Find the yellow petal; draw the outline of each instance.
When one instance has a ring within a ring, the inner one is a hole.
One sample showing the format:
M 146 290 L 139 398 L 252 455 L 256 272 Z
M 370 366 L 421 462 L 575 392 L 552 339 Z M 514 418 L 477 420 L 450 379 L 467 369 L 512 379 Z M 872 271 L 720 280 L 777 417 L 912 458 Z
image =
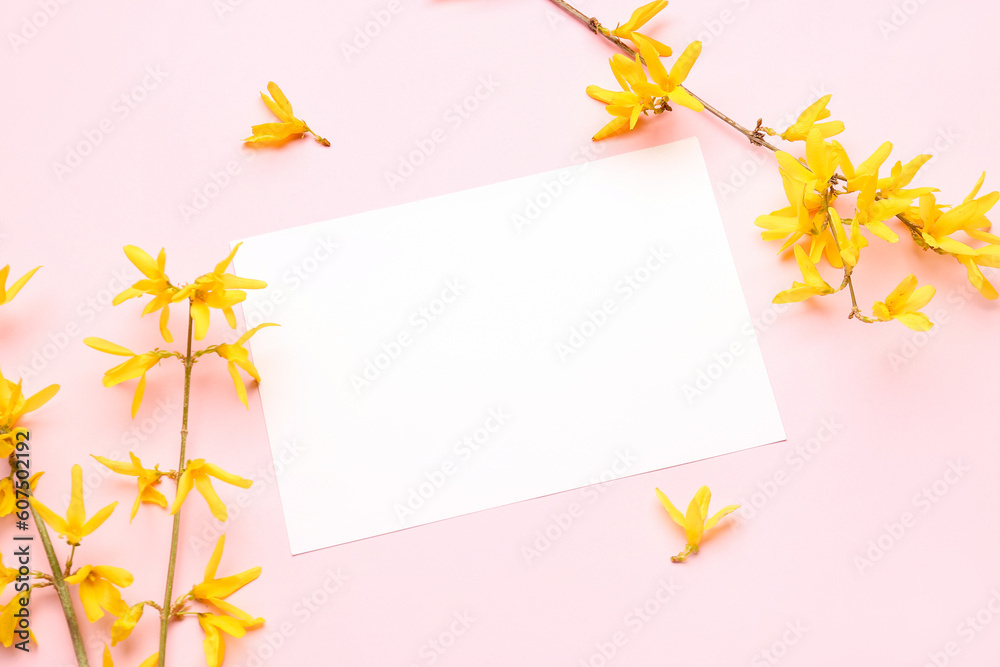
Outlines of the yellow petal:
M 8 302 L 13 299 L 27 282 L 35 273 L 40 267 L 39 265 L 22 276 L 9 288 L 5 289 L 5 297 L 4 301 Z
M 124 347 L 103 339 L 96 337 L 87 337 L 82 341 L 87 345 L 99 351 L 115 355 L 130 357 L 136 356 L 134 352 Z
M 124 246 L 124 251 L 129 260 L 148 278 L 153 279 L 161 278 L 162 274 L 156 261 L 147 253 L 136 246 L 130 245 Z
M 656 494 L 661 503 L 667 511 L 670 517 L 681 527 L 685 527 L 685 522 L 684 515 L 676 508 L 665 494 L 658 488 L 656 488 Z
M 700 54 L 702 49 L 702 43 L 699 41 L 694 41 L 688 45 L 675 62 L 670 71 L 669 76 L 673 83 L 678 86 L 683 83 Z
M 221 500 L 215 491 L 207 475 L 194 475 L 194 483 L 196 488 L 206 501 L 214 517 L 221 522 L 225 522 L 227 518 L 227 510 L 225 505 Z
M 704 515 L 701 509 L 701 499 L 697 493 L 689 504 L 685 517 L 685 532 L 688 545 L 697 546 L 700 544 L 704 528 Z
M 739 505 L 730 505 L 725 507 L 706 521 L 705 526 L 706 531 L 717 525 L 720 520 L 740 507 Z
M 269 82 L 267 88 L 277 105 L 290 116 L 293 114 L 292 106 L 282 91 L 277 84 L 273 82 Z

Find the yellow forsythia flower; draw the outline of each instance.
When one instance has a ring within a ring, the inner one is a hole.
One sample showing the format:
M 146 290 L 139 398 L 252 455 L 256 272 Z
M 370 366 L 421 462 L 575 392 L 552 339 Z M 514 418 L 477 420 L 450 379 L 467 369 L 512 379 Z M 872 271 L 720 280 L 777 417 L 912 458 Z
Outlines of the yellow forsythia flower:
M 827 283 L 823 280 L 814 264 L 799 245 L 795 245 L 794 251 L 798 266 L 803 276 L 804 284 L 793 280 L 793 287 L 780 293 L 774 297 L 773 303 L 788 303 L 802 301 L 811 297 L 831 294 L 836 291 Z
M 89 621 L 93 622 L 103 617 L 105 611 L 117 617 L 123 616 L 129 611 L 129 607 L 122 599 L 117 587 L 129 587 L 133 581 L 133 576 L 122 568 L 110 566 L 95 566 L 85 565 L 75 573 L 65 578 L 66 584 L 77 585 L 80 599 Z
M 227 472 L 223 470 L 214 464 L 208 463 L 203 459 L 195 459 L 188 462 L 178 482 L 177 493 L 169 514 L 176 514 L 179 510 L 191 489 L 195 487 L 207 502 L 214 517 L 220 521 L 225 521 L 227 517 L 226 507 L 216 493 L 211 483 L 210 477 L 214 477 L 222 481 L 245 489 L 252 486 L 252 481 Z
M 330 142 L 314 133 L 304 121 L 295 117 L 290 103 L 281 90 L 274 82 L 269 82 L 267 88 L 273 99 L 261 92 L 261 97 L 270 110 L 278 117 L 281 122 L 260 124 L 252 127 L 252 136 L 243 140 L 249 143 L 259 143 L 280 142 L 292 137 L 299 137 L 306 133 L 311 133 L 317 142 L 325 146 L 330 146 Z
M 222 635 L 223 631 L 230 635 L 238 638 L 244 636 L 246 629 L 258 626 L 255 624 L 247 624 L 229 616 L 222 616 L 206 613 L 198 613 L 199 623 L 205 634 L 203 646 L 208 667 L 221 667 L 225 654 L 225 647 Z
M 228 361 L 227 368 L 234 382 L 239 399 L 248 408 L 246 389 L 236 367 L 241 368 L 251 376 L 256 382 L 260 383 L 260 377 L 255 367 L 249 359 L 249 352 L 243 345 L 258 331 L 263 327 L 279 325 L 272 323 L 263 323 L 246 332 L 233 344 L 220 344 L 212 351 Z
M 19 431 L 25 431 L 17 428 L 17 422 L 22 416 L 39 408 L 51 399 L 59 391 L 59 385 L 54 384 L 46 387 L 28 398 L 24 397 L 20 380 L 16 383 L 3 377 L 0 372 L 0 458 L 5 459 L 14 451 L 16 444 L 16 437 Z
M 82 467 L 76 463 L 72 468 L 71 499 L 67 509 L 65 518 L 58 515 L 32 496 L 29 501 L 34 509 L 45 522 L 59 533 L 60 537 L 65 537 L 69 545 L 78 546 L 81 542 L 83 537 L 92 533 L 109 517 L 117 505 L 115 501 L 100 510 L 87 521 L 86 517 L 83 497 L 82 482 Z
M 609 31 L 603 27 L 598 28 L 604 35 L 613 35 L 620 38 L 635 41 L 634 35 L 638 35 L 653 45 L 660 56 L 666 57 L 672 55 L 672 48 L 646 35 L 634 33 L 668 5 L 667 0 L 655 0 L 634 10 L 628 21 Z
M 681 86 L 701 52 L 701 42 L 692 42 L 675 62 L 669 73 L 663 66 L 653 46 L 640 35 L 635 35 L 634 38 L 640 49 L 634 61 L 621 54 L 615 54 L 610 61 L 612 71 L 621 87 L 623 92 L 609 91 L 594 85 L 588 86 L 586 91 L 589 96 L 606 104 L 606 109 L 614 118 L 592 138 L 597 141 L 634 128 L 641 115 L 649 111 L 659 113 L 665 110 L 668 100 L 699 112 L 705 107 Z M 652 82 L 648 78 L 639 56 L 645 60 Z
M 7 288 L 6 283 L 11 266 L 7 265 L 0 269 L 0 305 L 6 304 L 12 300 L 26 283 L 40 267 L 40 266 L 33 269 L 19 278 L 11 287 Z
M 173 338 L 167 326 L 169 319 L 169 306 L 178 290 L 170 281 L 165 272 L 165 250 L 161 249 L 156 260 L 143 250 L 135 246 L 128 245 L 123 248 L 127 257 L 146 278 L 138 281 L 115 297 L 112 303 L 116 306 L 128 299 L 146 294 L 154 297 L 143 310 L 142 316 L 161 309 L 159 324 L 161 335 L 167 343 L 172 342 Z
M 264 281 L 239 277 L 226 272 L 241 244 L 239 242 L 224 259 L 217 264 L 213 271 L 197 278 L 194 283 L 182 287 L 173 297 L 174 303 L 189 298 L 191 316 L 194 321 L 194 338 L 201 341 L 207 333 L 210 316 L 210 307 L 221 310 L 231 328 L 236 329 L 237 323 L 232 307 L 246 299 L 246 294 L 242 289 L 262 289 L 268 285 Z
M 145 469 L 142 465 L 141 461 L 134 453 L 129 452 L 131 462 L 127 463 L 110 460 L 101 456 L 92 455 L 96 460 L 118 474 L 137 477 L 138 487 L 138 493 L 133 505 L 130 516 L 130 522 L 134 519 L 141 503 L 152 503 L 163 507 L 167 507 L 167 501 L 164 495 L 153 487 L 159 483 L 162 476 L 168 473 L 158 471 L 158 466 L 154 466 L 154 469 Z
M 926 306 L 935 294 L 935 287 L 928 285 L 916 289 L 917 279 L 913 273 L 902 280 L 884 302 L 875 302 L 873 309 L 873 315 L 881 321 L 897 320 L 909 328 L 916 331 L 928 331 L 933 325 L 925 314 L 917 311 Z
M 844 131 L 845 127 L 842 121 L 832 121 L 816 125 L 816 121 L 828 118 L 832 114 L 825 108 L 833 95 L 827 94 L 805 109 L 799 116 L 796 122 L 779 135 L 787 141 L 805 141 L 810 131 L 814 128 L 818 129 L 823 138 L 828 138 Z
M 698 552 L 704 533 L 712 528 L 724 517 L 739 508 L 739 505 L 730 505 L 725 507 L 710 518 L 706 519 L 710 501 L 711 493 L 708 486 L 702 486 L 696 493 L 689 505 L 686 515 L 682 514 L 662 491 L 657 488 L 656 493 L 661 503 L 666 509 L 673 520 L 685 530 L 687 545 L 681 553 L 671 558 L 672 562 L 683 562 L 690 555 Z
M 133 605 L 126 610 L 124 614 L 120 615 L 112 625 L 111 630 L 112 646 L 116 646 L 120 642 L 128 638 L 135 626 L 141 618 L 145 607 L 145 602 L 141 602 Z
M 258 566 L 237 574 L 218 579 L 216 577 L 217 569 L 220 563 L 225 543 L 225 535 L 221 535 L 206 568 L 203 582 L 193 586 L 189 594 L 194 599 L 213 606 L 235 617 L 245 623 L 256 625 L 264 623 L 264 618 L 254 618 L 246 612 L 225 601 L 226 598 L 259 577 L 262 568 Z
M 132 403 L 131 414 L 134 419 L 140 407 L 146 383 L 146 373 L 162 359 L 174 355 L 167 352 L 155 351 L 137 354 L 127 348 L 97 337 L 86 337 L 83 342 L 94 349 L 110 354 L 121 356 L 130 357 L 128 360 L 106 371 L 102 380 L 104 386 L 111 387 L 128 380 L 139 378 Z

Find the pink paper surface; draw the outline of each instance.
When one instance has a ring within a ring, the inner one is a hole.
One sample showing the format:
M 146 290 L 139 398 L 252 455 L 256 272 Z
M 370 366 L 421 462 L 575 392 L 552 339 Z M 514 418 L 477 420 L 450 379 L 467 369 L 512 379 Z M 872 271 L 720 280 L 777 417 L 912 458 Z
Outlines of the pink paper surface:
M 955 261 L 874 241 L 856 275 L 863 308 L 884 297 L 910 270 L 939 289 L 927 312 L 938 323 L 930 335 L 848 322 L 846 298 L 775 308 L 770 299 L 799 275 L 760 238 L 752 219 L 785 204 L 773 161 L 713 118 L 680 110 L 667 118 L 647 118 L 640 133 L 595 145 L 588 139 L 609 117 L 583 90 L 590 82 L 612 88 L 608 46 L 543 0 L 317 3 L 250 0 L 101 5 L 13 0 L 3 9 L 4 120 L 2 258 L 15 275 L 44 264 L 16 301 L 2 307 L 2 369 L 34 391 L 55 381 L 63 386 L 56 400 L 30 417 L 35 468 L 47 471 L 38 493 L 62 510 L 74 461 L 85 466 L 89 513 L 116 499 L 122 504 L 98 535 L 78 550 L 76 563 L 121 565 L 137 576 L 125 599 L 161 599 L 170 517 L 149 506 L 128 526 L 134 484 L 103 476 L 88 454 L 124 457 L 129 449 L 166 469 L 175 465 L 182 373 L 177 363 L 153 370 L 140 416 L 128 419 L 133 383 L 105 390 L 99 379 L 115 360 L 81 345 L 83 336 L 102 336 L 137 350 L 160 345 L 153 320 L 139 320 L 137 303 L 110 308 L 111 297 L 138 276 L 120 250 L 125 243 L 167 252 L 169 275 L 190 280 L 227 254 L 229 240 L 554 169 L 593 154 L 611 155 L 695 135 L 701 143 L 788 437 L 783 443 L 617 481 L 588 494 L 574 491 L 290 558 L 274 476 L 296 456 L 273 465 L 255 390 L 247 413 L 236 399 L 223 363 L 211 358 L 198 368 L 191 418 L 191 452 L 256 481 L 250 490 L 219 489 L 231 507 L 228 526 L 220 526 L 196 497 L 185 512 L 177 589 L 199 581 L 217 535 L 228 534 L 220 575 L 263 565 L 262 578 L 232 597 L 233 603 L 267 619 L 267 625 L 227 644 L 226 665 L 710 665 L 991 664 L 1000 649 L 997 455 L 994 440 L 996 306 L 975 295 Z M 975 2 L 789 2 L 675 0 L 647 30 L 678 49 L 699 35 L 706 47 L 688 81 L 691 89 L 745 124 L 783 127 L 820 94 L 833 92 L 832 112 L 849 127 L 841 140 L 859 161 L 885 139 L 894 141 L 893 161 L 929 150 L 941 156 L 925 166 L 917 183 L 938 186 L 945 201 L 959 202 L 986 168 L 986 191 L 994 189 L 998 59 L 992 32 L 998 11 Z M 680 504 L 707 482 L 720 505 L 740 502 L 747 509 L 708 538 L 701 553 L 681 567 L 668 562 L 684 541 L 652 493 L 657 485 Z M 272 120 L 256 92 L 277 80 L 305 120 L 334 144 L 327 150 L 305 139 L 276 150 L 243 148 L 250 125 Z M 41 644 L 28 655 L 5 649 L 3 664 L 61 666 L 75 662 L 53 594 L 40 590 L 32 604 L 32 627 Z M 192 618 L 171 632 L 169 665 L 202 665 L 201 631 Z M 152 614 L 115 653 L 117 665 L 136 665 L 156 648 Z M 580 3 L 609 26 L 628 19 L 632 3 Z M 85 628 L 91 664 L 99 664 L 110 620 Z M 13 552 L 14 527 L 0 527 L 0 552 Z M 390 186 L 401 163 L 420 163 Z M 229 332 L 217 315 L 209 339 Z

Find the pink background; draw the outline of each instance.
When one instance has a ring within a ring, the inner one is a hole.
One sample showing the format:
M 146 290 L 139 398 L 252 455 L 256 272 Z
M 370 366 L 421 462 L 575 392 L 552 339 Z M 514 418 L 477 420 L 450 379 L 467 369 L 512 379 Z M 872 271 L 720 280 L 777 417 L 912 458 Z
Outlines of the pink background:
M 891 248 L 875 240 L 856 276 L 865 309 L 911 271 L 939 288 L 927 312 L 938 324 L 927 337 L 893 324 L 875 327 L 849 322 L 846 296 L 780 309 L 770 302 L 798 273 L 759 237 L 752 219 L 784 204 L 773 161 L 709 116 L 680 111 L 600 146 L 608 156 L 694 135 L 700 138 L 789 441 L 610 483 L 594 502 L 574 491 L 291 558 L 257 394 L 252 389 L 249 416 L 237 401 L 223 363 L 209 359 L 195 381 L 189 451 L 257 481 L 250 491 L 218 487 L 232 509 L 221 575 L 263 565 L 264 574 L 230 601 L 268 620 L 264 627 L 227 644 L 226 665 L 739 665 L 952 664 L 991 665 L 1000 647 L 1000 594 L 995 400 L 997 306 L 972 293 L 957 262 L 922 253 L 905 241 Z M 89 4 L 51 0 L 9 0 L 2 13 L 5 129 L 0 259 L 16 274 L 44 265 L 22 294 L 2 311 L 3 371 L 24 377 L 29 391 L 60 382 L 59 397 L 32 417 L 35 468 L 47 470 L 38 494 L 62 510 L 74 461 L 87 471 L 90 513 L 117 498 L 121 507 L 78 552 L 77 563 L 123 565 L 137 576 L 125 599 L 161 599 L 170 518 L 149 506 L 128 526 L 134 483 L 101 477 L 89 456 L 137 452 L 147 464 L 175 465 L 181 368 L 169 363 L 152 372 L 142 413 L 132 422 L 128 413 L 134 383 L 106 390 L 99 379 L 115 360 L 82 346 L 82 337 L 96 334 L 141 351 L 158 344 L 154 321 L 138 320 L 138 304 L 109 308 L 110 296 L 136 278 L 120 247 L 167 248 L 169 275 L 190 280 L 227 254 L 229 240 L 561 167 L 573 162 L 608 116 L 583 93 L 587 84 L 613 85 L 605 60 L 614 51 L 545 1 L 407 0 L 324 3 L 235 0 Z M 917 183 L 940 187 L 944 201 L 959 202 L 986 168 L 986 191 L 996 189 L 997 11 L 972 0 L 803 2 L 752 0 L 675 0 L 649 31 L 678 49 L 701 32 L 706 47 L 689 80 L 690 88 L 741 121 L 783 127 L 822 92 L 834 93 L 832 109 L 849 129 L 840 139 L 859 161 L 887 138 L 897 146 L 892 161 L 930 149 L 941 156 L 925 167 Z M 668 562 L 684 540 L 655 499 L 654 486 L 684 504 L 702 483 L 715 491 L 714 507 L 735 501 L 750 509 L 718 530 L 686 566 Z M 334 144 L 327 150 L 305 139 L 277 150 L 242 147 L 251 124 L 271 120 L 256 91 L 277 80 L 301 116 Z M 3 664 L 60 666 L 74 663 L 54 595 L 42 591 L 32 603 L 33 628 L 41 643 L 29 656 L 5 651 Z M 185 512 L 178 590 L 198 580 L 220 527 L 198 497 Z M 168 658 L 171 665 L 202 664 L 201 632 L 193 620 L 175 626 Z M 397 188 L 388 188 L 385 175 L 438 127 L 446 138 Z M 156 622 L 151 614 L 115 653 L 117 665 L 134 665 L 154 651 Z M 611 25 L 628 18 L 633 3 L 588 1 L 579 8 Z M 498 84 L 460 124 L 447 111 L 475 92 L 483 78 Z M 72 148 L 100 132 L 100 141 L 71 173 L 55 173 Z M 91 664 L 98 664 L 109 620 L 86 627 Z M 385 23 L 356 54 L 343 51 L 374 18 Z M 547 531 L 556 537 L 530 563 L 522 551 Z M 219 191 L 209 186 L 231 160 L 241 169 Z M 196 216 L 182 214 L 198 192 L 214 195 Z M 575 502 L 583 509 L 566 529 L 553 527 Z M 13 526 L 3 522 L 0 551 L 12 552 Z M 868 567 L 857 565 L 880 540 L 885 553 Z

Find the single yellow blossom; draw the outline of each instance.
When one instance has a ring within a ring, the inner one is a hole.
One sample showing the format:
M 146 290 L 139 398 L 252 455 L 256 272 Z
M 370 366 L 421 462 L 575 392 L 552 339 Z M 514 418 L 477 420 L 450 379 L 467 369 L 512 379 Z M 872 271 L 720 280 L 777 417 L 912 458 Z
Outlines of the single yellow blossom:
M 693 42 L 684 51 L 668 73 L 660 62 L 653 45 L 637 34 L 635 40 L 639 50 L 634 60 L 618 53 L 610 59 L 612 72 L 622 88 L 622 92 L 609 91 L 593 85 L 587 87 L 587 95 L 606 104 L 606 109 L 614 118 L 592 138 L 597 141 L 635 128 L 640 116 L 650 111 L 660 113 L 669 109 L 668 100 L 697 111 L 702 111 L 704 105 L 683 88 L 682 84 L 701 51 L 701 42 Z M 645 59 L 653 83 L 649 81 L 639 56 Z
M 17 496 L 12 477 L 0 479 L 0 517 L 11 514 L 15 511 Z M 36 487 L 38 480 L 44 473 L 38 472 L 31 476 L 28 480 L 29 487 L 33 492 Z
M 794 250 L 798 266 L 803 276 L 804 284 L 793 280 L 793 287 L 780 293 L 774 297 L 773 303 L 788 303 L 802 301 L 811 297 L 831 294 L 836 291 L 827 283 L 823 280 L 814 264 L 799 245 L 795 245 Z
M 130 516 L 130 522 L 134 519 L 141 503 L 152 503 L 163 507 L 167 507 L 167 501 L 164 495 L 153 487 L 159 483 L 161 477 L 167 473 L 159 471 L 157 465 L 152 469 L 145 469 L 142 465 L 141 460 L 134 453 L 129 452 L 131 463 L 113 461 L 103 457 L 92 455 L 96 460 L 118 474 L 137 477 L 138 487 L 138 493 L 133 505 Z
M 787 141 L 805 141 L 813 128 L 817 129 L 821 135 L 825 139 L 843 132 L 845 128 L 842 121 L 832 121 L 816 125 L 816 121 L 828 118 L 832 114 L 825 108 L 833 95 L 827 94 L 806 108 L 799 116 L 795 123 L 785 130 L 780 136 Z
M 20 380 L 16 383 L 7 379 L 0 372 L 0 458 L 5 459 L 16 449 L 17 435 L 21 433 L 26 433 L 26 429 L 19 429 L 16 425 L 22 416 L 41 407 L 51 399 L 59 390 L 59 385 L 55 384 L 48 386 L 29 397 L 24 397 Z
M 229 616 L 222 616 L 206 613 L 198 613 L 199 623 L 205 634 L 203 646 L 208 667 L 221 667 L 225 654 L 225 647 L 222 632 L 238 638 L 243 637 L 246 630 L 255 627 L 260 624 L 247 624 Z
M 860 224 L 876 236 L 890 243 L 897 243 L 900 237 L 883 222 L 901 213 L 908 211 L 912 203 L 912 199 L 896 196 L 879 199 L 876 192 L 877 180 L 877 175 L 872 175 L 857 180 L 859 191 L 856 202 L 856 217 Z
M 67 509 L 65 518 L 58 515 L 32 496 L 29 501 L 34 509 L 45 522 L 59 533 L 60 537 L 65 537 L 69 545 L 78 546 L 84 537 L 95 531 L 111 514 L 117 505 L 116 501 L 99 510 L 87 521 L 84 506 L 82 483 L 82 469 L 80 465 L 74 463 L 72 471 L 71 499 Z
M 242 289 L 262 289 L 268 285 L 264 281 L 239 277 L 226 272 L 241 244 L 237 243 L 224 259 L 217 264 L 213 271 L 197 278 L 194 283 L 182 287 L 173 297 L 174 302 L 190 299 L 190 312 L 194 322 L 194 339 L 201 340 L 206 336 L 210 318 L 210 309 L 214 308 L 222 311 L 230 327 L 236 329 L 237 323 L 232 307 L 246 298 L 246 294 Z
M 888 321 L 895 319 L 911 329 L 917 331 L 928 331 L 933 325 L 925 314 L 918 311 L 929 303 L 935 294 L 935 287 L 928 285 L 917 288 L 917 280 L 914 274 L 910 274 L 900 282 L 897 286 L 888 296 L 884 302 L 875 302 L 873 309 L 873 314 L 879 321 Z
M 124 347 L 97 337 L 86 337 L 83 342 L 94 349 L 110 354 L 131 358 L 105 372 L 102 382 L 107 387 L 111 387 L 128 380 L 139 378 L 132 402 L 131 413 L 133 420 L 140 407 L 146 383 L 146 373 L 162 359 L 174 355 L 168 352 L 155 351 L 137 354 Z
M 920 154 L 904 165 L 898 160 L 891 169 L 890 176 L 879 179 L 877 185 L 880 196 L 885 198 L 900 197 L 912 200 L 928 193 L 937 191 L 936 188 L 925 187 L 908 189 L 906 188 L 915 176 L 917 172 L 932 156 L 928 154 Z
M 723 518 L 740 507 L 739 505 L 730 505 L 725 507 L 713 516 L 707 519 L 711 493 L 708 486 L 702 486 L 696 493 L 688 507 L 686 515 L 682 514 L 662 491 L 657 488 L 656 493 L 660 501 L 674 521 L 685 530 L 687 545 L 681 553 L 671 558 L 672 562 L 683 562 L 690 555 L 698 552 L 704 533 L 714 527 Z
M 622 39 L 628 39 L 635 42 L 634 35 L 638 34 L 654 46 L 659 56 L 666 57 L 672 55 L 672 48 L 646 35 L 642 35 L 634 32 L 642 27 L 668 5 L 667 0 L 655 0 L 634 10 L 628 21 L 612 30 L 600 26 L 599 30 L 606 35 L 613 35 Z
M 220 521 L 224 521 L 228 518 L 225 504 L 220 500 L 211 483 L 210 477 L 214 477 L 222 481 L 245 489 L 252 486 L 252 481 L 227 472 L 223 470 L 214 464 L 208 463 L 203 459 L 195 459 L 188 462 L 178 482 L 177 493 L 169 514 L 176 514 L 179 510 L 191 489 L 195 487 L 207 502 L 214 517 Z
M 252 377 L 256 382 L 260 383 L 260 377 L 255 367 L 249 359 L 249 352 L 243 345 L 261 328 L 279 325 L 272 323 L 263 323 L 241 335 L 234 344 L 219 344 L 213 351 L 228 361 L 227 368 L 234 382 L 239 399 L 248 408 L 246 389 L 237 369 L 239 367 Z
M 112 625 L 111 629 L 112 647 L 128 638 L 136 625 L 141 618 L 146 604 L 145 602 L 141 602 L 128 607 L 127 611 L 119 616 Z
M 109 566 L 95 566 L 85 565 L 73 574 L 64 578 L 67 584 L 78 585 L 79 596 L 89 621 L 93 622 L 103 617 L 105 610 L 118 618 L 129 612 L 129 607 L 123 600 L 117 587 L 129 587 L 133 581 L 133 576 L 127 571 L 121 568 Z
M 16 282 L 7 289 L 6 282 L 9 275 L 10 266 L 6 264 L 0 271 L 0 305 L 8 303 L 12 300 L 40 267 L 40 266 L 33 269 L 19 278 Z
M 860 182 L 864 179 L 874 179 L 877 183 L 879 170 L 892 151 L 892 143 L 886 140 L 872 154 L 855 168 L 846 150 L 837 142 L 830 142 L 841 150 L 841 168 L 847 180 L 847 191 L 852 192 L 860 189 Z
M 172 284 L 165 272 L 165 250 L 161 248 L 156 260 L 143 250 L 135 246 L 129 245 L 124 247 L 125 255 L 146 278 L 138 281 L 115 297 L 112 303 L 116 306 L 128 299 L 146 294 L 154 297 L 143 310 L 141 316 L 160 310 L 159 326 L 161 334 L 166 342 L 172 342 L 173 338 L 168 328 L 169 316 L 169 307 L 178 288 Z
M 35 642 L 34 634 L 29 630 L 26 638 L 24 630 L 18 627 L 18 621 L 30 603 L 30 588 L 29 591 L 17 593 L 6 605 L 0 604 L 0 643 L 5 647 L 10 647 L 14 642 L 19 643 L 29 638 Z
M 273 82 L 269 82 L 267 88 L 273 99 L 261 92 L 261 97 L 270 110 L 278 117 L 281 122 L 260 124 L 252 127 L 252 136 L 243 140 L 248 143 L 260 143 L 279 142 L 293 137 L 297 138 L 306 133 L 312 134 L 317 142 L 325 146 L 329 147 L 331 143 L 313 132 L 304 121 L 294 116 L 292 106 L 279 87 Z
M 262 568 L 258 566 L 237 574 L 216 580 L 216 575 L 225 544 L 225 535 L 221 535 L 206 567 L 203 582 L 193 586 L 189 594 L 191 598 L 216 607 L 220 610 L 229 614 L 246 623 L 257 624 L 262 624 L 265 619 L 253 617 L 244 611 L 225 601 L 226 598 L 259 577 Z

